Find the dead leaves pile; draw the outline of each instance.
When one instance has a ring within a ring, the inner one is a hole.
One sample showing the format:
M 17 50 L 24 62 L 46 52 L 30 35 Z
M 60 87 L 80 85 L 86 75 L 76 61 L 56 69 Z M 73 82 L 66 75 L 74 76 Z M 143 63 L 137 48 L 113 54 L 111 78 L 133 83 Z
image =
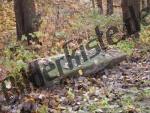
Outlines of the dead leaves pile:
M 7 113 L 16 113 L 17 111 L 22 113 L 26 112 L 31 113 L 47 113 L 45 112 L 54 113 L 84 113 L 82 112 L 91 113 L 109 113 L 107 112 L 114 113 L 122 113 L 126 112 L 131 113 L 139 113 L 141 112 L 148 113 L 149 109 L 150 89 L 149 90 L 150 83 L 149 85 L 150 67 L 150 58 L 149 54 L 141 56 L 141 52 L 136 50 L 135 55 L 131 58 L 117 66 L 112 69 L 108 69 L 98 73 L 94 75 L 90 75 L 86 77 L 83 76 L 66 79 L 60 84 L 49 88 L 42 88 L 40 89 L 32 88 L 32 92 L 19 97 L 19 100 L 12 105 L 7 105 L 2 104 L 1 109 Z

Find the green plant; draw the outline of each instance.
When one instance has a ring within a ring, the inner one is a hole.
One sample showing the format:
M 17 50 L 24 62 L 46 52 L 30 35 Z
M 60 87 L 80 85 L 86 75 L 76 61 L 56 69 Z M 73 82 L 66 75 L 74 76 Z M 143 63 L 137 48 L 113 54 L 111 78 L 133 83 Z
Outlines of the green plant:
M 17 45 L 17 43 L 12 43 L 8 46 L 9 47 L 5 49 L 3 53 L 5 57 L 3 61 L 2 62 L 3 65 L 10 71 L 10 75 L 14 75 L 12 76 L 18 75 L 20 74 L 20 70 L 23 68 L 26 68 L 27 66 L 27 62 L 32 60 L 32 59 L 36 58 L 36 54 L 32 51 L 27 50 L 23 45 Z
M 42 105 L 38 110 L 38 113 L 48 113 L 48 107 L 46 105 Z
M 98 107 L 97 103 L 93 103 L 87 106 L 88 110 L 89 111 L 93 113 L 94 112 L 98 109 Z
M 67 92 L 67 98 L 71 101 L 73 101 L 75 99 L 75 95 L 72 88 L 69 88 Z
M 101 106 L 105 108 L 109 108 L 109 99 L 107 98 L 103 98 L 100 103 L 101 103 Z
M 32 37 L 32 39 L 40 38 L 40 37 L 44 36 L 44 33 L 43 33 L 39 31 L 31 33 L 27 34 Z M 28 39 L 28 37 L 26 35 L 22 35 L 21 40 L 22 41 L 27 41 Z
M 121 100 L 122 106 L 126 109 L 134 107 L 134 101 L 131 96 L 126 95 L 124 96 L 123 96 Z
M 128 54 L 128 55 L 132 55 L 135 43 L 133 41 L 129 41 L 125 40 L 127 41 L 122 41 L 117 44 L 117 48 L 118 48 L 122 51 Z
M 59 31 L 61 32 L 55 32 L 55 36 L 59 38 L 62 37 L 66 37 L 68 35 L 63 31 Z
M 142 26 L 142 29 L 140 35 L 141 33 L 140 41 L 145 45 L 146 45 L 150 46 L 150 26 L 145 26 L 147 27 Z

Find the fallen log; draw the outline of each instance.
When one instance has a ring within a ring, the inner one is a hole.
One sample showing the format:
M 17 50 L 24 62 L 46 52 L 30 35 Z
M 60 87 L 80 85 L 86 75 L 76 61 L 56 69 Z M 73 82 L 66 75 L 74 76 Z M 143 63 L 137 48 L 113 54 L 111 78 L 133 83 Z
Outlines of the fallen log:
M 68 77 L 79 75 L 90 75 L 98 72 L 104 69 L 109 66 L 113 66 L 120 63 L 122 61 L 126 59 L 126 55 L 123 53 L 116 50 L 108 50 L 107 52 L 103 51 L 102 51 L 93 58 L 89 59 L 86 61 L 83 60 L 81 53 L 78 53 L 79 57 L 80 56 L 81 63 L 79 66 L 73 59 L 72 61 L 74 68 L 72 69 L 69 68 L 67 60 L 64 54 L 58 55 L 59 56 L 54 56 L 49 58 L 45 58 L 37 59 L 29 63 L 29 66 L 27 71 L 29 79 L 33 84 L 34 85 L 38 87 L 44 86 L 48 87 L 56 83 L 59 83 L 61 79 Z M 95 51 L 91 51 L 87 53 L 88 59 L 94 52 Z

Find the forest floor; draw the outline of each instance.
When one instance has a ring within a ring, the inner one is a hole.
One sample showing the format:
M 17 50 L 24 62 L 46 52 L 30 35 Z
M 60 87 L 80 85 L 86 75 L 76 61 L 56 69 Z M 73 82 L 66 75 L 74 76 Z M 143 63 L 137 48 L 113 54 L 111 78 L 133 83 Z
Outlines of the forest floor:
M 150 73 L 150 52 L 144 52 L 140 50 L 135 49 L 133 56 L 119 65 L 115 67 L 110 69 L 106 69 L 102 72 L 97 73 L 94 75 L 85 76 L 81 76 L 74 78 L 69 79 L 65 79 L 63 83 L 58 85 L 54 85 L 53 87 L 49 88 L 39 88 L 41 89 L 33 88 L 30 94 L 26 93 L 16 98 L 12 98 L 10 105 L 4 104 L 5 100 L 2 94 L 0 94 L 0 100 L 2 113 L 16 113 L 21 111 L 27 113 L 33 112 L 42 113 L 46 113 L 47 110 L 50 113 L 149 113 L 150 109 L 149 107 L 150 103 L 150 85 L 149 81 Z
M 140 33 L 140 40 L 135 43 L 130 36 L 127 40 L 125 40 L 120 42 L 116 45 L 112 46 L 106 45 L 110 48 L 115 48 L 119 49 L 124 52 L 128 55 L 127 60 L 114 67 L 92 75 L 86 76 L 80 76 L 64 80 L 61 84 L 53 86 L 49 88 L 38 88 L 31 86 L 31 93 L 25 92 L 16 96 L 12 97 L 8 105 L 2 91 L 2 87 L 0 83 L 0 112 L 3 113 L 19 113 L 21 110 L 21 113 L 48 113 L 71 113 L 149 113 L 150 109 L 150 47 L 150 26 L 142 26 L 142 29 Z M 70 0 L 70 2 L 65 2 L 59 3 L 59 7 L 57 6 L 55 0 L 50 0 L 54 2 L 49 3 L 49 0 L 41 1 L 39 0 L 37 5 L 41 18 L 42 24 L 40 25 L 40 29 L 37 35 L 42 45 L 36 44 L 32 41 L 32 45 L 28 46 L 26 42 L 26 38 L 24 35 L 22 41 L 18 42 L 16 41 L 15 24 L 14 14 L 13 9 L 12 2 L 0 4 L 0 25 L 0 82 L 7 76 L 16 76 L 21 75 L 20 70 L 21 69 L 26 66 L 27 63 L 37 58 L 46 57 L 58 54 L 63 53 L 62 47 L 64 43 L 64 40 L 73 39 L 74 41 L 69 47 L 74 48 L 79 45 L 78 40 L 81 44 L 86 42 L 90 39 L 95 37 L 94 27 L 98 25 L 100 29 L 106 33 L 108 26 L 115 26 L 119 29 L 119 33 L 114 36 L 114 38 L 119 38 L 123 34 L 122 27 L 122 22 L 120 16 L 113 15 L 109 16 L 100 15 L 95 9 L 94 11 L 90 9 L 88 4 L 82 4 L 78 3 L 73 0 Z M 10 96 L 14 94 L 10 91 Z M 82 40 L 82 43 L 79 41 Z

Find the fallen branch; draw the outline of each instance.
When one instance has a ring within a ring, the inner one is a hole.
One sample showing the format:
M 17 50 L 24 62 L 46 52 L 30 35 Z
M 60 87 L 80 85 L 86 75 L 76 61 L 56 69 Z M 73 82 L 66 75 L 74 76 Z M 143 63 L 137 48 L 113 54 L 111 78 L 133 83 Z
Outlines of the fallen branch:
M 45 58 L 37 59 L 29 63 L 28 74 L 28 76 L 30 80 L 34 85 L 39 87 L 44 86 L 48 87 L 52 85 L 53 84 L 60 82 L 61 79 L 68 77 L 79 75 L 88 75 L 96 73 L 108 67 L 109 66 L 113 66 L 120 63 L 122 61 L 126 59 L 126 55 L 116 50 L 109 50 L 106 52 L 103 51 L 101 52 L 93 58 L 84 62 L 82 56 L 81 58 L 81 54 L 79 53 L 81 61 L 81 65 L 77 65 L 75 61 L 73 60 L 72 60 L 74 67 L 73 69 L 70 69 L 68 65 L 68 63 L 64 54 L 61 54 L 61 55 L 48 58 Z M 88 52 L 88 58 L 92 53 L 91 51 L 89 54 Z M 59 63 L 60 65 L 58 65 Z M 61 65 L 61 67 L 59 66 Z

